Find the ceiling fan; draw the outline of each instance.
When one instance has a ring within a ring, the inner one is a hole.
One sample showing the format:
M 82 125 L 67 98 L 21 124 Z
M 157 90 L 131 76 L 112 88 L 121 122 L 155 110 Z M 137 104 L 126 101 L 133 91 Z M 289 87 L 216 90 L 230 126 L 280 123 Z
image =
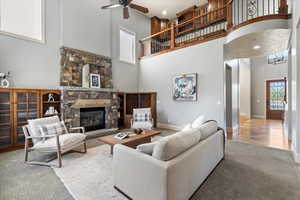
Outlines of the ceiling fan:
M 102 9 L 111 9 L 119 7 L 121 7 L 122 5 L 123 9 L 123 17 L 124 19 L 128 19 L 129 17 L 129 7 L 133 9 L 138 10 L 140 12 L 147 14 L 149 11 L 149 9 L 132 3 L 130 3 L 134 0 L 119 0 L 119 3 L 111 4 L 112 5 L 103 6 Z

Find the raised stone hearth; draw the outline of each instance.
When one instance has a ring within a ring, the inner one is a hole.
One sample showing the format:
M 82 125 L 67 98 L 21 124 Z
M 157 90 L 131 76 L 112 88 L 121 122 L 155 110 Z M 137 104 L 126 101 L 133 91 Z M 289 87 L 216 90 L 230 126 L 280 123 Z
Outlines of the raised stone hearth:
M 117 93 L 107 91 L 87 90 L 88 89 L 80 90 L 81 89 L 74 90 L 62 89 L 62 117 L 66 123 L 67 127 L 77 127 L 81 126 L 80 121 L 80 109 L 85 108 L 98 108 L 105 107 L 105 129 L 118 128 L 118 109 L 119 105 Z

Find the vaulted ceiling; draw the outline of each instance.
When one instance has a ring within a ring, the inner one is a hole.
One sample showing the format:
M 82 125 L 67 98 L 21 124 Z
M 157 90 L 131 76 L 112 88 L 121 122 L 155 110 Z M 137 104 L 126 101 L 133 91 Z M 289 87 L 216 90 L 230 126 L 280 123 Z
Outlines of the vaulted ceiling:
M 166 18 L 171 19 L 175 17 L 177 13 L 185 9 L 195 5 L 199 6 L 205 4 L 209 1 L 205 0 L 133 0 L 133 3 L 143 6 L 148 8 L 150 12 L 147 16 L 151 17 L 156 16 L 162 18 Z M 162 15 L 163 11 L 166 11 L 166 15 Z

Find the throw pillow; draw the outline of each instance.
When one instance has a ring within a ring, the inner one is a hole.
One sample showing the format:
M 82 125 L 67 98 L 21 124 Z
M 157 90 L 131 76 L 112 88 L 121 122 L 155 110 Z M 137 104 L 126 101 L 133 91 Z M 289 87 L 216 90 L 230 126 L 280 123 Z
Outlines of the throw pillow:
M 140 122 L 149 121 L 150 117 L 149 115 L 151 114 L 147 113 L 139 113 L 141 114 L 136 113 L 134 117 L 134 121 L 136 122 Z
M 152 155 L 154 148 L 157 143 L 158 142 L 151 142 L 153 143 L 149 143 L 138 145 L 136 149 L 141 152 L 149 155 Z
M 183 129 L 180 131 L 187 131 L 192 129 L 192 124 L 188 124 L 186 125 L 185 125 Z
M 192 126 L 193 129 L 199 129 L 201 126 L 202 125 L 205 123 L 205 116 L 203 115 L 201 115 L 193 121 Z
M 44 125 L 41 125 L 40 128 L 40 130 L 42 134 L 42 136 L 53 135 L 60 135 L 68 133 L 68 131 L 67 130 L 64 122 L 60 122 L 56 123 Z M 43 138 L 43 141 L 47 140 L 45 139 L 47 138 Z

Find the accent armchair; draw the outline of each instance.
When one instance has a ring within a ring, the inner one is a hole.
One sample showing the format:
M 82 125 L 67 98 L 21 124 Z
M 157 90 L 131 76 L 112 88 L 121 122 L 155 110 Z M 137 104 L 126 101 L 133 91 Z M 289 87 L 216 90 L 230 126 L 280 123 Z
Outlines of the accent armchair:
M 153 128 L 153 119 L 151 113 L 151 108 L 145 108 L 141 109 L 133 109 L 133 119 L 131 121 L 131 128 L 137 129 L 139 128 L 148 130 Z
M 49 160 L 46 162 L 28 161 L 28 153 L 32 151 L 37 151 L 43 153 L 57 153 L 58 165 L 55 167 L 62 168 L 62 155 L 65 153 L 70 151 L 79 146 L 83 146 L 83 152 L 74 151 L 80 153 L 85 153 L 87 152 L 85 131 L 83 127 L 71 128 L 68 131 L 63 122 L 62 124 L 63 134 L 55 134 L 51 133 L 46 135 L 41 132 L 41 127 L 44 126 L 58 123 L 59 125 L 60 121 L 57 116 L 51 117 L 32 120 L 28 120 L 28 125 L 23 126 L 23 130 L 25 137 L 25 163 L 34 165 L 53 166 L 52 164 L 49 164 Z M 33 145 L 32 147 L 29 147 L 29 142 L 32 141 Z M 69 131 L 75 131 L 78 133 L 69 133 Z

